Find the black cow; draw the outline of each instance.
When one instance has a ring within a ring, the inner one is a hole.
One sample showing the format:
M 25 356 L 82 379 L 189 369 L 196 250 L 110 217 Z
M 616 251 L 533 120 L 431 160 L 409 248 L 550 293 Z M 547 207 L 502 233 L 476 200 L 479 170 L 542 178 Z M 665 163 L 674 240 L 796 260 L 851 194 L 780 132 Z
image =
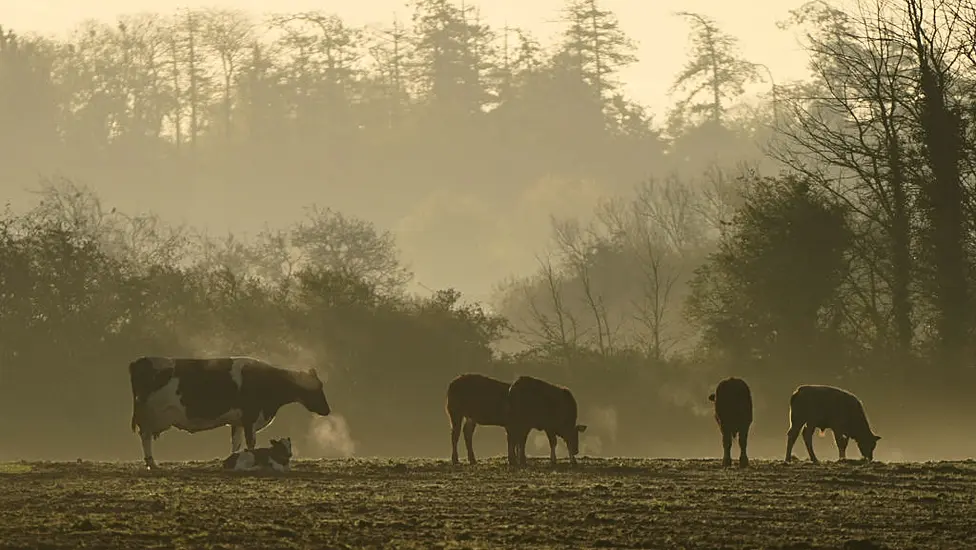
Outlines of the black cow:
M 256 433 L 268 426 L 282 406 L 299 401 L 310 412 L 325 416 L 331 412 L 322 383 L 314 369 L 300 372 L 279 368 L 249 357 L 191 358 L 141 357 L 129 364 L 133 403 L 132 430 L 139 429 L 147 469 L 156 468 L 152 452 L 152 443 L 163 432 L 174 426 L 190 433 L 213 429 L 225 425 L 231 425 L 232 453 L 239 452 L 244 439 L 248 450 L 255 449 Z
M 476 463 L 473 447 L 473 435 L 477 424 L 505 427 L 507 423 L 507 400 L 509 384 L 500 380 L 474 373 L 458 375 L 448 386 L 446 408 L 451 423 L 452 463 L 456 465 L 460 463 L 457 448 L 463 424 L 463 431 L 468 461 L 472 464 Z
M 723 467 L 730 467 L 732 463 L 731 454 L 732 440 L 737 437 L 740 450 L 739 467 L 747 467 L 749 463 L 747 455 L 748 434 L 753 418 L 753 407 L 750 388 L 743 379 L 731 377 L 719 382 L 714 393 L 709 396 L 709 400 L 714 403 L 714 416 L 722 434 L 723 452 Z
M 562 437 L 567 444 L 570 462 L 576 464 L 576 456 L 579 452 L 579 434 L 586 430 L 586 426 L 577 424 L 577 402 L 569 389 L 529 376 L 520 376 L 508 389 L 509 425 L 507 429 L 509 460 L 510 464 L 525 466 L 526 462 L 525 447 L 529 432 L 533 429 L 545 431 L 550 445 L 550 462 L 556 464 L 556 452 L 557 436 Z
M 854 394 L 839 388 L 822 385 L 803 385 L 796 389 L 790 398 L 790 428 L 787 435 L 786 463 L 792 461 L 792 450 L 796 440 L 802 429 L 803 438 L 812 463 L 819 462 L 812 447 L 812 437 L 816 429 L 820 429 L 822 434 L 828 428 L 833 432 L 841 461 L 846 458 L 846 450 L 850 437 L 855 440 L 862 456 L 869 461 L 873 460 L 873 455 L 877 442 L 881 437 L 874 434 L 870 427 L 861 402 Z

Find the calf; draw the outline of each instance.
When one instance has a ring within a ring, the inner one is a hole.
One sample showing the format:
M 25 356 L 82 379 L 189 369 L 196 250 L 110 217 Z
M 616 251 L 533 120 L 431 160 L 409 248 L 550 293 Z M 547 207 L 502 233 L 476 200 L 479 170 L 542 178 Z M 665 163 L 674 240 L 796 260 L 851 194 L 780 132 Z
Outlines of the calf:
M 846 458 L 846 450 L 850 437 L 855 440 L 862 456 L 869 461 L 873 460 L 873 455 L 877 442 L 881 438 L 873 433 L 870 427 L 861 402 L 856 396 L 844 390 L 835 387 L 819 385 L 803 385 L 796 389 L 790 398 L 790 427 L 788 433 L 786 456 L 786 462 L 792 461 L 792 449 L 802 428 L 803 438 L 812 463 L 819 462 L 812 447 L 812 437 L 816 429 L 820 429 L 822 434 L 828 428 L 833 432 L 841 461 Z
M 556 436 L 562 437 L 567 444 L 570 462 L 576 464 L 576 456 L 579 452 L 579 434 L 586 430 L 586 426 L 577 424 L 577 403 L 570 389 L 528 376 L 520 376 L 508 389 L 509 425 L 507 429 L 508 436 L 509 464 L 525 466 L 526 462 L 525 446 L 529 432 L 533 429 L 545 431 L 550 445 L 550 462 L 556 464 Z
M 222 462 L 224 469 L 240 471 L 269 470 L 283 472 L 288 470 L 292 453 L 291 438 L 270 439 L 270 448 L 259 448 L 252 451 L 248 450 L 232 454 Z
M 463 421 L 463 430 L 468 462 L 472 465 L 476 463 L 473 447 L 473 434 L 477 425 L 507 426 L 507 399 L 509 384 L 499 380 L 475 373 L 467 373 L 457 377 L 448 385 L 446 408 L 451 424 L 452 456 L 452 464 L 456 465 L 460 463 L 457 448 Z
M 249 451 L 255 448 L 255 434 L 269 425 L 282 406 L 299 401 L 310 412 L 325 416 L 331 412 L 322 383 L 314 369 L 300 372 L 275 367 L 256 359 L 246 357 L 194 358 L 141 357 L 129 364 L 133 403 L 132 430 L 139 429 L 146 467 L 151 470 L 156 467 L 152 451 L 152 442 L 171 426 L 192 433 L 229 425 L 231 429 L 232 454 L 240 451 L 243 438 Z
M 723 467 L 730 467 L 732 463 L 731 454 L 732 440 L 737 437 L 740 451 L 739 463 L 740 467 L 748 467 L 747 447 L 749 430 L 753 419 L 753 407 L 750 388 L 743 379 L 731 377 L 719 382 L 714 393 L 709 396 L 709 400 L 714 403 L 714 416 L 722 434 L 723 450 Z

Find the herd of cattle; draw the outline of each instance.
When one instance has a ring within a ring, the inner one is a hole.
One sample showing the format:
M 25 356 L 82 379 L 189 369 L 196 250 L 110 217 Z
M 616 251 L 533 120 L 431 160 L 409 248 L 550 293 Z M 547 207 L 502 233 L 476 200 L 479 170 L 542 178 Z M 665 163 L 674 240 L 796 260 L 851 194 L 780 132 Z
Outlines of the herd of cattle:
M 243 470 L 268 468 L 286 470 L 292 452 L 290 438 L 272 440 L 270 448 L 256 449 L 256 434 L 269 425 L 282 406 L 298 402 L 311 412 L 325 417 L 331 413 L 322 382 L 314 369 L 299 371 L 284 369 L 250 357 L 193 358 L 140 357 L 128 365 L 133 399 L 132 429 L 140 434 L 146 467 L 154 470 L 153 441 L 172 426 L 192 433 L 230 425 L 232 453 L 224 462 L 224 468 Z M 507 433 L 509 464 L 526 465 L 525 444 L 532 429 L 544 431 L 550 444 L 550 461 L 555 464 L 557 437 L 565 440 L 570 461 L 575 464 L 579 449 L 579 436 L 587 427 L 577 423 L 578 405 L 570 389 L 528 376 L 520 376 L 512 384 L 482 375 L 470 373 L 458 376 L 448 385 L 446 409 L 451 423 L 452 463 L 459 464 L 457 445 L 463 431 L 468 461 L 474 464 L 473 435 L 477 424 L 504 427 Z M 790 426 L 787 436 L 786 462 L 790 462 L 795 441 L 801 433 L 812 463 L 818 461 L 811 444 L 816 429 L 833 431 L 841 460 L 845 458 L 849 439 L 854 439 L 862 456 L 871 461 L 879 437 L 872 432 L 859 398 L 846 391 L 832 386 L 804 385 L 796 389 L 790 398 Z M 710 396 L 723 442 L 723 466 L 731 466 L 731 442 L 737 438 L 740 450 L 739 466 L 748 466 L 747 444 L 754 413 L 750 389 L 742 379 L 732 377 L 721 381 Z

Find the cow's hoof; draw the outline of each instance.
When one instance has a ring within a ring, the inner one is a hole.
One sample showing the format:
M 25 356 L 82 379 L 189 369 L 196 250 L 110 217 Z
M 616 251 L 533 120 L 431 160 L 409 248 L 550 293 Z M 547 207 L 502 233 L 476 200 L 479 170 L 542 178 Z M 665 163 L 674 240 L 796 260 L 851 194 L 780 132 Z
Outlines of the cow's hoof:
M 742 468 L 748 468 L 749 466 L 749 461 L 748 459 L 743 457 L 744 458 L 740 458 L 739 463 L 739 467 Z
M 732 462 L 731 458 L 726 458 L 728 459 L 723 459 L 722 464 L 723 468 L 728 468 L 732 466 Z

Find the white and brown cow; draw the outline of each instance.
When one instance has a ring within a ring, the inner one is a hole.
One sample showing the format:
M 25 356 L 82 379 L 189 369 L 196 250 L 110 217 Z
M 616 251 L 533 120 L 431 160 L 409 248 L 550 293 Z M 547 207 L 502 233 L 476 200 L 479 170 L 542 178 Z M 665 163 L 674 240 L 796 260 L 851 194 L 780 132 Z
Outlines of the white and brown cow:
M 245 357 L 193 358 L 139 357 L 129 365 L 133 403 L 132 430 L 139 429 L 146 467 L 151 469 L 156 467 L 152 451 L 152 442 L 172 426 L 193 433 L 227 425 L 231 427 L 232 453 L 238 453 L 245 442 L 248 450 L 255 450 L 256 433 L 268 426 L 282 406 L 298 402 L 311 412 L 326 416 L 331 412 L 322 383 L 314 369 L 296 371 L 275 367 L 257 359 Z
M 269 470 L 279 472 L 287 472 L 290 468 L 290 462 L 293 455 L 290 437 L 279 439 L 270 439 L 270 447 L 256 449 L 252 451 L 244 450 L 238 453 L 233 453 L 223 461 L 223 468 L 228 470 L 243 471 Z

